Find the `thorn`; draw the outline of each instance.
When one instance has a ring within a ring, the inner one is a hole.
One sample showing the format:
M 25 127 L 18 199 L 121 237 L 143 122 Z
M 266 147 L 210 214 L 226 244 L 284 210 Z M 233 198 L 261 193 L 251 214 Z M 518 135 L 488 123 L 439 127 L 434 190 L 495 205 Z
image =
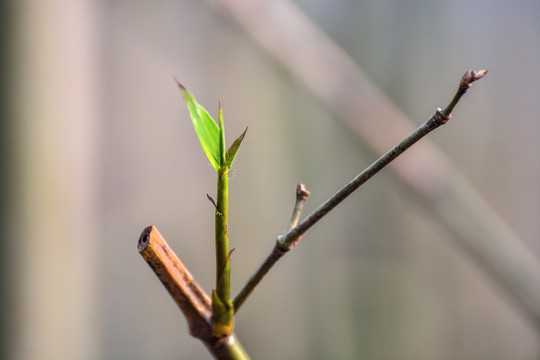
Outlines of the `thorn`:
M 219 211 L 218 210 L 217 204 L 213 198 L 208 194 L 207 195 L 208 200 L 212 203 L 215 208 L 217 214 L 221 216 L 223 216 L 223 214 Z
M 216 209 L 217 211 L 217 204 L 213 198 L 208 194 L 206 194 L 208 199 L 213 205 Z

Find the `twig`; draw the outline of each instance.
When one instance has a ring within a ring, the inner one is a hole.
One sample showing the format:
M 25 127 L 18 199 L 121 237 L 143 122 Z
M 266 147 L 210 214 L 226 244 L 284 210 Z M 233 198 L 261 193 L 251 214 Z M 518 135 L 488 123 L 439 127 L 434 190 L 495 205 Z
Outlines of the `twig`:
M 249 358 L 234 334 L 221 338 L 217 338 L 212 335 L 210 319 L 211 315 L 211 306 L 210 299 L 204 291 L 194 280 L 192 276 L 169 246 L 156 228 L 151 225 L 143 230 L 138 243 L 138 250 L 143 257 L 154 271 L 173 299 L 182 311 L 187 320 L 190 334 L 203 342 L 215 358 L 236 360 Z
M 277 243 L 274 247 L 271 252 L 253 275 L 249 279 L 239 292 L 235 297 L 233 301 L 234 310 L 236 314 L 247 298 L 253 291 L 267 273 L 272 267 L 288 250 L 281 248 Z
M 485 76 L 487 70 L 476 72 L 470 69 L 463 76 L 457 91 L 454 97 L 448 106 L 444 109 L 438 108 L 432 116 L 396 146 L 379 158 L 324 203 L 305 219 L 297 226 L 286 233 L 278 237 L 278 242 L 282 247 L 287 248 L 292 244 L 316 223 L 352 193 L 368 180 L 419 140 L 435 129 L 444 124 L 451 118 L 451 112 L 473 82 Z
M 397 145 L 378 159 L 363 171 L 297 225 L 298 219 L 305 199 L 299 185 L 297 192 L 297 200 L 291 221 L 291 227 L 288 232 L 279 236 L 272 251 L 261 266 L 240 291 L 233 301 L 236 312 L 271 267 L 287 252 L 292 249 L 306 232 L 321 219 L 368 180 L 419 140 L 435 129 L 444 124 L 451 118 L 451 112 L 473 82 L 485 76 L 486 70 L 476 72 L 470 69 L 463 76 L 455 96 L 445 110 L 438 108 L 434 114 L 414 131 Z
M 291 249 L 294 245 L 288 248 L 284 248 L 276 242 L 276 243 L 272 251 L 261 265 L 239 292 L 233 300 L 233 303 L 235 314 L 251 293 L 270 269 L 283 255 Z M 310 194 L 307 190 L 304 184 L 298 184 L 296 191 L 296 200 L 295 205 L 289 226 L 289 230 L 293 228 L 297 225 L 306 200 Z
M 306 188 L 304 184 L 301 183 L 297 185 L 296 192 L 296 200 L 295 205 L 291 219 L 289 225 L 289 230 L 297 226 L 306 200 L 310 193 Z
M 450 103 L 443 111 L 443 116 L 448 117 L 451 113 L 461 98 L 467 91 L 471 86 L 473 82 L 478 80 L 482 78 L 487 74 L 487 70 L 482 70 L 477 72 L 471 69 L 468 69 L 462 78 L 458 89 L 454 97 Z

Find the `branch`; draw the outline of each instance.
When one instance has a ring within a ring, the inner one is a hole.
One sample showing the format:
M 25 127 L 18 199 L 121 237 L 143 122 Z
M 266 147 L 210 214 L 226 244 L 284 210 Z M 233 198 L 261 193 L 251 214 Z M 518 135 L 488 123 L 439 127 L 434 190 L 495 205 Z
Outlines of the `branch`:
M 138 243 L 138 251 L 154 271 L 186 318 L 191 335 L 201 340 L 216 359 L 230 359 L 234 360 L 249 359 L 234 333 L 227 337 L 219 338 L 212 336 L 211 323 L 211 305 L 209 297 L 204 291 L 194 280 L 192 276 L 175 254 L 155 227 L 149 226 L 143 230 Z
M 322 31 L 290 0 L 275 0 L 271 1 L 255 0 L 247 2 L 238 0 L 207 0 L 216 6 L 233 21 L 245 29 L 255 42 L 286 69 L 312 93 L 377 154 L 381 154 L 393 144 L 411 131 L 412 122 L 363 72 L 347 53 Z M 452 165 L 447 157 L 430 141 L 426 140 L 416 146 L 416 150 L 400 161 L 392 164 L 392 168 L 400 182 L 408 188 L 408 193 L 454 236 L 453 240 L 501 286 L 524 314 L 527 320 L 532 320 L 540 328 L 540 264 L 536 256 L 495 211 L 482 198 L 471 185 Z M 458 220 L 453 214 L 462 216 Z
M 277 241 L 272 251 L 258 269 L 252 276 L 235 297 L 233 301 L 235 314 L 262 279 L 276 262 L 287 252 L 291 249 L 280 246 Z M 298 184 L 296 191 L 296 200 L 295 205 L 289 226 L 289 230 L 293 228 L 297 225 L 306 200 L 310 193 L 306 189 L 304 184 Z
M 419 140 L 440 126 L 446 123 L 451 117 L 451 113 L 454 108 L 473 82 L 483 77 L 487 74 L 487 70 L 482 70 L 478 72 L 469 69 L 463 76 L 457 91 L 454 97 L 448 106 L 444 109 L 438 108 L 435 113 L 412 133 L 397 145 L 378 159 L 341 189 L 318 208 L 297 226 L 286 233 L 278 237 L 278 242 L 282 247 L 287 248 L 297 242 L 300 237 L 316 223 L 363 184 Z
M 482 70 L 478 72 L 469 69 L 462 78 L 457 91 L 449 105 L 444 109 L 438 108 L 434 114 L 414 131 L 397 145 L 383 155 L 342 188 L 297 225 L 299 215 L 306 198 L 300 190 L 300 184 L 297 190 L 297 200 L 291 221 L 291 227 L 288 232 L 279 236 L 273 250 L 258 270 L 250 279 L 235 298 L 233 302 L 236 312 L 243 303 L 273 265 L 287 252 L 293 248 L 304 234 L 314 225 L 368 180 L 376 174 L 419 140 L 440 126 L 446 124 L 451 117 L 451 112 L 474 81 L 479 80 L 487 74 L 487 70 Z

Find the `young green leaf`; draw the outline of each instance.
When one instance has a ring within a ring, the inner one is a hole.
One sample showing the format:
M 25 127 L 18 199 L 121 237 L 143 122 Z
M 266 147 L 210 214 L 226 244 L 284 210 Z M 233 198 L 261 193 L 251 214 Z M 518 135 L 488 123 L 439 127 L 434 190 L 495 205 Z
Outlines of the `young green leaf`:
M 225 159 L 225 165 L 229 168 L 231 167 L 234 160 L 236 156 L 240 146 L 244 138 L 247 131 L 247 127 L 244 132 L 236 139 L 227 151 L 226 154 Z
M 222 138 L 222 128 L 219 127 L 207 111 L 200 105 L 197 102 L 191 93 L 176 79 L 175 79 L 181 90 L 184 96 L 186 104 L 190 113 L 194 128 L 203 149 L 213 167 L 218 170 L 221 166 L 224 155 L 222 149 L 225 146 L 221 144 Z
M 219 123 L 220 141 L 219 146 L 220 144 L 220 156 L 221 154 L 220 160 L 220 164 L 225 164 L 226 157 L 225 132 L 223 118 L 222 104 L 219 101 Z

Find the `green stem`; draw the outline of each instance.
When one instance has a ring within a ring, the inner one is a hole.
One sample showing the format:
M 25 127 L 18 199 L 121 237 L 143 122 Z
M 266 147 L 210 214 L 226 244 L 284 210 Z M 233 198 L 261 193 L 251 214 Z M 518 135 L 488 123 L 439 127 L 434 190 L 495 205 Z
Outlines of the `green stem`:
M 222 167 L 218 170 L 217 201 L 215 219 L 216 271 L 216 292 L 222 301 L 226 301 L 230 299 L 230 275 L 229 252 L 228 225 L 228 168 Z
M 230 336 L 220 339 L 214 343 L 206 343 L 208 348 L 214 357 L 214 358 L 222 360 L 249 360 L 250 358 L 245 350 L 236 337 L 236 336 L 233 332 Z
M 234 334 L 232 334 L 229 340 L 229 344 L 231 356 L 234 360 L 249 360 L 250 358 L 249 356 L 243 347 Z
M 212 293 L 212 334 L 217 338 L 222 338 L 231 334 L 233 329 L 233 321 L 234 311 L 230 296 L 230 255 L 228 241 L 228 166 L 221 166 L 218 171 L 217 199 L 215 220 L 216 242 L 216 289 Z

